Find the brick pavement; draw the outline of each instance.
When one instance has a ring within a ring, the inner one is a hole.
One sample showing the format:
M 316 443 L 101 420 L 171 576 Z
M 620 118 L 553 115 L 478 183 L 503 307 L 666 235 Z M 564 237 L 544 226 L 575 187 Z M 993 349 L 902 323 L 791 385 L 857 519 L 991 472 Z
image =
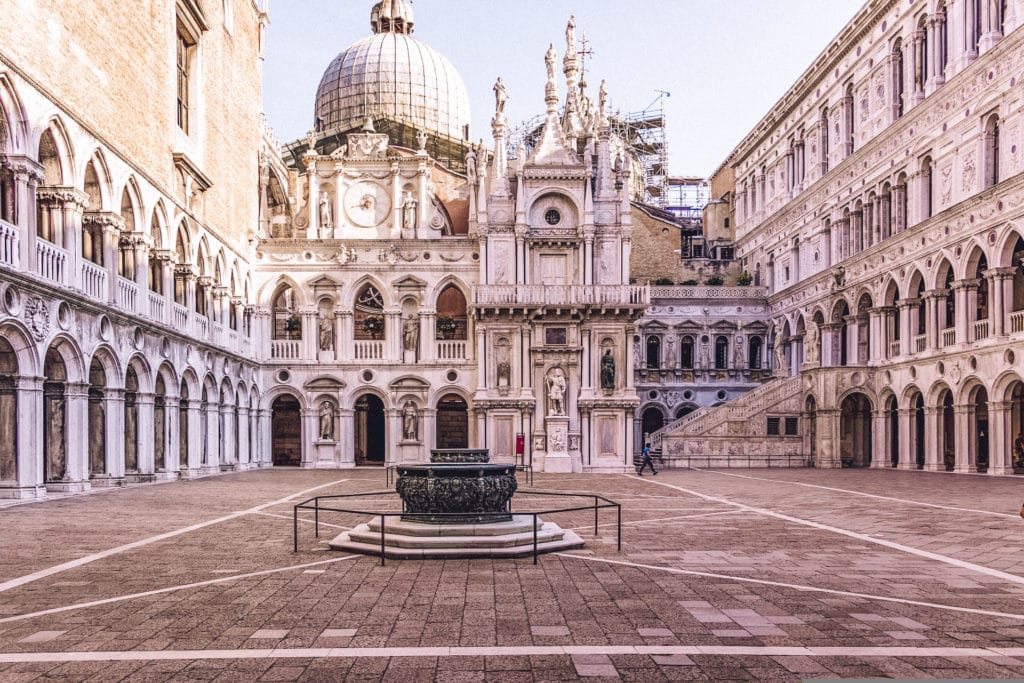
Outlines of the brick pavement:
M 1020 483 L 1014 479 L 910 472 L 784 470 L 669 471 L 654 477 L 537 475 L 537 489 L 603 492 L 623 503 L 623 553 L 615 552 L 613 515 L 602 515 L 599 538 L 594 538 L 591 514 L 566 514 L 554 520 L 581 531 L 586 549 L 530 560 L 389 561 L 330 553 L 303 523 L 300 553 L 291 553 L 291 497 L 383 489 L 380 471 L 318 472 L 277 470 L 234 474 L 192 482 L 147 486 L 1 509 L 0 519 L 0 680 L 474 680 L 677 679 L 796 680 L 809 677 L 1023 677 L 1024 669 L 1024 524 L 1018 516 Z M 358 521 L 354 516 L 324 514 L 325 538 Z M 517 498 L 526 507 L 539 499 Z

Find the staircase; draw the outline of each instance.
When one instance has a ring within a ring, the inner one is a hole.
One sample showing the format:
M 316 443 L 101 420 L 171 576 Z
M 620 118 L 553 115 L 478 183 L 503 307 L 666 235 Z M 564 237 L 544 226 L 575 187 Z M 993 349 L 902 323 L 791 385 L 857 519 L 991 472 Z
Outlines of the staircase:
M 661 452 L 665 466 L 751 467 L 806 466 L 806 459 L 802 452 L 802 424 L 796 436 L 767 436 L 767 416 L 799 416 L 802 408 L 802 389 L 800 377 L 775 379 L 721 406 L 701 409 L 679 419 L 650 435 L 652 448 Z

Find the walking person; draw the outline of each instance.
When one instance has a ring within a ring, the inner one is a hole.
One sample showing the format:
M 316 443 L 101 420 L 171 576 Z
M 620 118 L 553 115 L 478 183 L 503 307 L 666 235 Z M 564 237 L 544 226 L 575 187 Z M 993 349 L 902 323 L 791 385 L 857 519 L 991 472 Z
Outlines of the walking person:
M 1018 433 L 1013 445 L 1013 467 L 1024 467 L 1024 434 Z
M 650 443 L 646 443 L 642 451 L 642 463 L 638 472 L 639 476 L 643 476 L 644 469 L 649 466 L 653 475 L 657 475 L 657 471 L 654 469 L 653 460 L 651 456 L 651 450 Z

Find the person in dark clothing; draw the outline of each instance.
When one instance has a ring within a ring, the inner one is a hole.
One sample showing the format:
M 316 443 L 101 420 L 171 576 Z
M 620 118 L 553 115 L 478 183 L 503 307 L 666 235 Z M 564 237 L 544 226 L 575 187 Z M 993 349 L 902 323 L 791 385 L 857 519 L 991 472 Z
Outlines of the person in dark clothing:
M 642 463 L 638 473 L 641 477 L 645 468 L 649 466 L 653 475 L 657 475 L 657 471 L 654 469 L 653 460 L 651 456 L 651 450 L 650 443 L 646 443 L 642 452 Z

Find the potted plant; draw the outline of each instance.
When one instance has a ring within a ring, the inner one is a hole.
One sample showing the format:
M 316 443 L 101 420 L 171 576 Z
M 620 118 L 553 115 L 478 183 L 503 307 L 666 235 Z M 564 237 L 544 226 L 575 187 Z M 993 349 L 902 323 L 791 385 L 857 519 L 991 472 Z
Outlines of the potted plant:
M 744 271 L 738 276 L 737 281 L 737 285 L 745 287 L 750 285 L 753 280 L 752 276 L 748 272 Z
M 285 321 L 285 331 L 288 339 L 297 338 L 301 339 L 302 327 L 301 317 L 298 315 L 293 315 Z
M 457 321 L 453 318 L 446 316 L 437 317 L 436 324 L 437 335 L 442 339 L 449 339 L 452 337 L 458 326 Z
M 382 318 L 378 316 L 369 316 L 363 320 L 362 325 L 363 331 L 374 339 L 378 339 L 384 330 L 384 322 Z
M 718 275 L 710 275 L 705 281 L 705 285 L 710 286 L 720 286 L 724 283 L 724 279 Z

